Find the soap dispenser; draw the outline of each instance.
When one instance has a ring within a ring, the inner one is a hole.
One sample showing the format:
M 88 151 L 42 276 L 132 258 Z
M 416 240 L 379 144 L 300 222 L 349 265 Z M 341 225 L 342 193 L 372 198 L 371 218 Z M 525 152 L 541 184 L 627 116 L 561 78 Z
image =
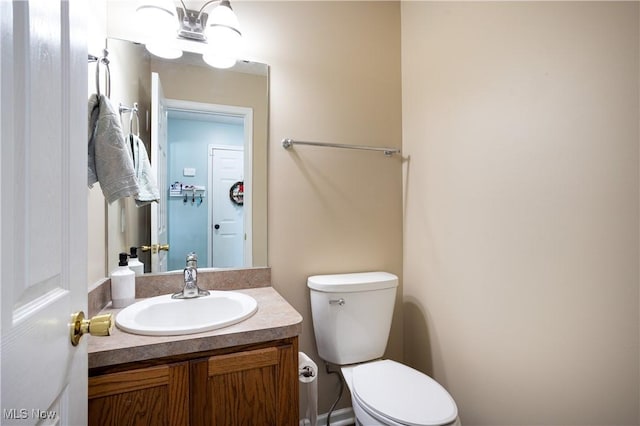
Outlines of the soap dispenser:
M 128 267 L 135 272 L 135 276 L 139 276 L 144 274 L 144 265 L 139 259 L 137 253 L 137 247 L 130 247 L 129 262 Z
M 112 307 L 115 308 L 123 308 L 131 304 L 135 301 L 135 272 L 128 267 L 128 253 L 119 253 L 119 265 L 111 274 L 111 285 Z

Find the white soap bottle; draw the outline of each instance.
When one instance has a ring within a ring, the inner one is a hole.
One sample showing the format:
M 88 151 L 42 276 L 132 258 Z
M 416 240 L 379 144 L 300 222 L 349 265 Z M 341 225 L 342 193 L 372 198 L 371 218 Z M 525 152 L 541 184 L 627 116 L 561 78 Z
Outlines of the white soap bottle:
M 129 261 L 128 264 L 129 268 L 134 271 L 136 277 L 144 274 L 144 265 L 139 259 L 137 253 L 137 247 L 130 247 Z
M 111 286 L 112 308 L 123 308 L 131 304 L 135 301 L 135 272 L 128 267 L 128 253 L 119 253 L 119 267 L 112 271 L 110 278 L 111 280 Z

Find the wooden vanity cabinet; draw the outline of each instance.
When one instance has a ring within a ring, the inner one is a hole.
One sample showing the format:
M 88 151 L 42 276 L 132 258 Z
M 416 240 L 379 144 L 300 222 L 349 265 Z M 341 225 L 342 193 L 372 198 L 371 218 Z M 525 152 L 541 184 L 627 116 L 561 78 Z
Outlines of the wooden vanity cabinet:
M 298 425 L 298 384 L 297 365 L 298 344 L 297 337 L 263 344 L 244 346 L 233 351 L 223 350 L 185 356 L 182 360 L 171 359 L 168 363 L 137 368 L 135 364 L 122 371 L 100 373 L 89 378 L 89 425 L 190 425 L 194 426 L 269 425 Z
M 89 378 L 88 397 L 88 414 L 89 425 L 111 425 L 115 426 L 140 425 L 147 425 L 188 426 L 189 414 L 189 362 L 181 362 L 106 374 Z

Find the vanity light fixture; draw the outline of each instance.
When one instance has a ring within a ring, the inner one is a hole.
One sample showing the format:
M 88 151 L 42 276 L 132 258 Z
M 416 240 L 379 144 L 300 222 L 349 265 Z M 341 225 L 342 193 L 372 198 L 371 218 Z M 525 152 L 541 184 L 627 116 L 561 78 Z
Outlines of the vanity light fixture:
M 231 8 L 229 0 L 212 0 L 205 2 L 199 10 L 192 10 L 187 8 L 183 0 L 180 0 L 180 7 L 171 0 L 141 0 L 136 10 L 137 15 L 145 27 L 145 31 L 150 40 L 145 47 L 154 55 L 169 59 L 179 58 L 183 54 L 172 42 L 176 37 L 196 42 L 208 44 L 203 54 L 203 60 L 208 64 L 217 68 L 228 68 L 233 66 L 237 61 L 241 44 L 241 34 L 237 17 Z M 205 9 L 217 3 L 210 13 L 205 13 Z

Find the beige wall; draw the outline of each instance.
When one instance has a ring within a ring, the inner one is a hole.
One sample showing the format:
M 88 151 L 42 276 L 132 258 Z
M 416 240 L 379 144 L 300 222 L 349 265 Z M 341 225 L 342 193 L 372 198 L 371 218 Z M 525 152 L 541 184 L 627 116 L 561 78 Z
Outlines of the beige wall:
M 324 368 L 316 352 L 306 279 L 309 275 L 372 270 L 385 270 L 402 276 L 401 160 L 377 153 L 299 146 L 290 151 L 282 148 L 280 142 L 283 138 L 368 145 L 401 147 L 400 3 L 378 2 L 235 2 L 234 7 L 240 19 L 249 44 L 270 66 L 269 203 L 269 262 L 272 268 L 273 285 L 304 317 L 300 348 L 320 365 L 320 412 L 326 412 L 337 393 L 336 379 L 324 375 Z M 398 303 L 388 353 L 398 359 L 402 357 L 401 307 Z
M 404 323 L 405 361 L 432 374 L 451 391 L 458 404 L 464 425 L 639 425 L 639 227 L 639 148 L 639 3 L 551 2 L 475 3 L 402 2 L 403 151 L 410 159 L 405 167 L 404 232 Z

